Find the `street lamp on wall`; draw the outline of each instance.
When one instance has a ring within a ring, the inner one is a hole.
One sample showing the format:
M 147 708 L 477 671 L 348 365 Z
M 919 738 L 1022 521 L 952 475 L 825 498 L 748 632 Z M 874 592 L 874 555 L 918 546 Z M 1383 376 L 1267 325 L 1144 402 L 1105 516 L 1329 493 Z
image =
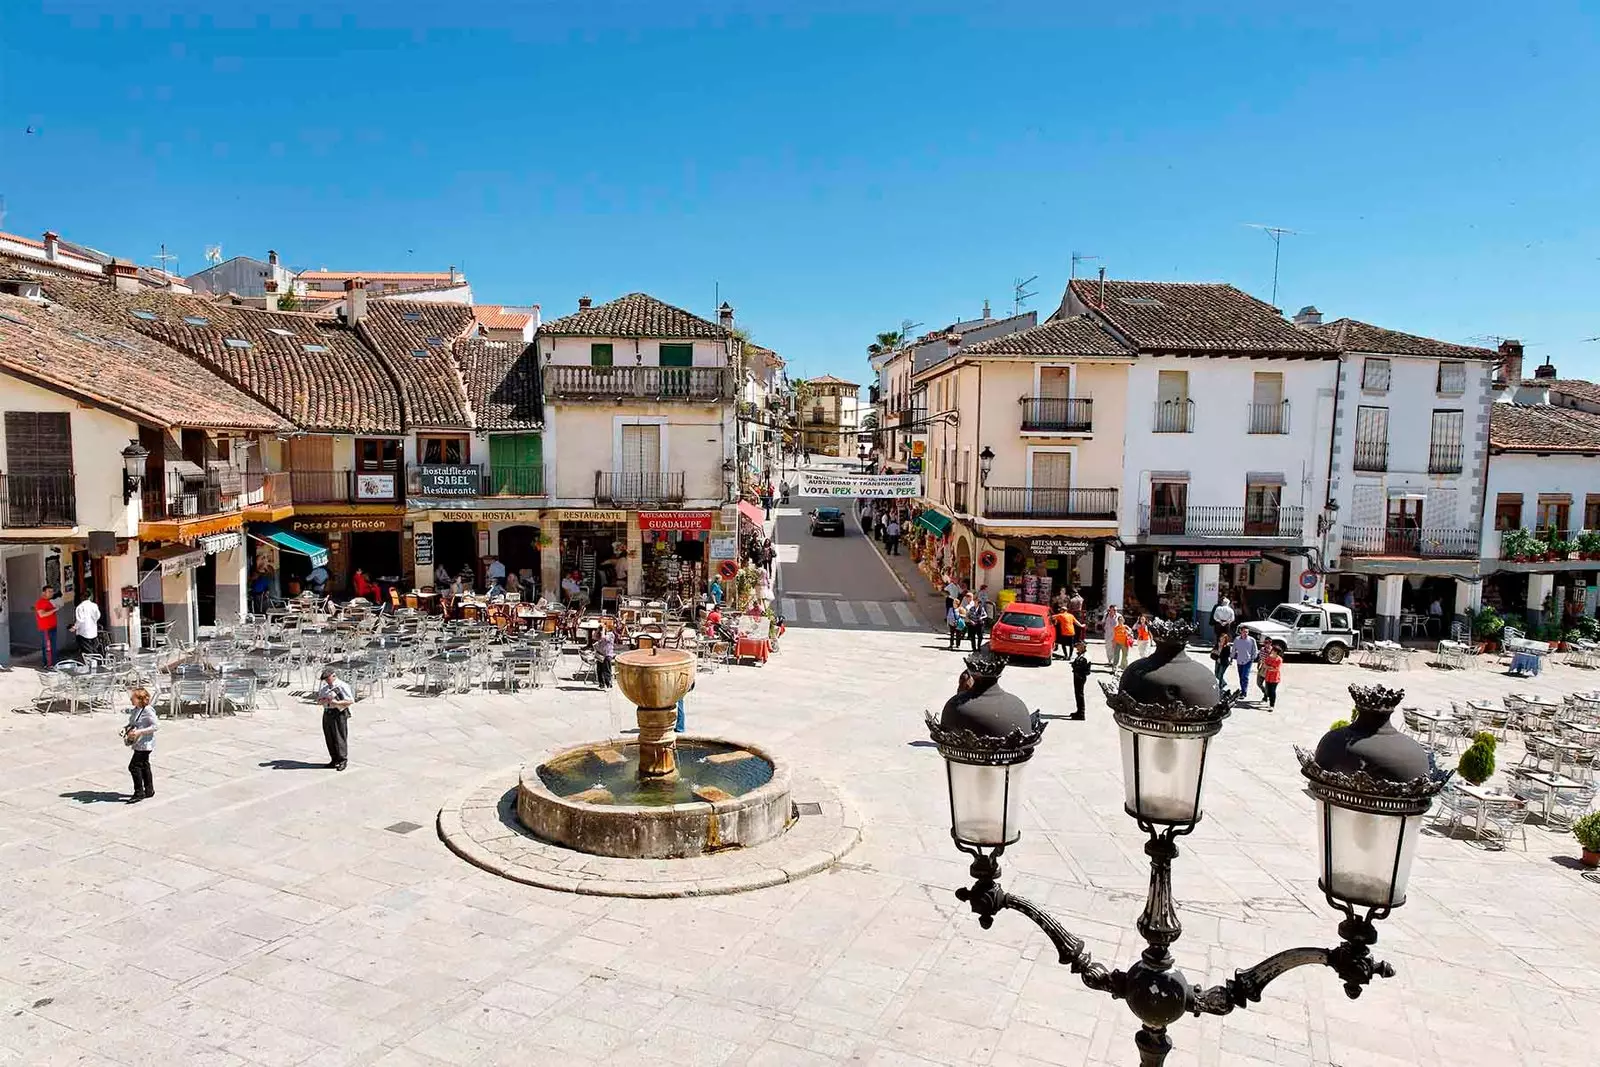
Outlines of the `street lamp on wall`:
M 135 439 L 131 439 L 129 445 L 120 452 L 124 462 L 123 479 L 123 496 L 125 505 L 130 502 L 135 495 L 139 494 L 145 474 L 145 465 L 150 453 Z
M 980 485 L 986 486 L 996 457 L 990 446 L 985 445 L 979 453 L 979 463 Z

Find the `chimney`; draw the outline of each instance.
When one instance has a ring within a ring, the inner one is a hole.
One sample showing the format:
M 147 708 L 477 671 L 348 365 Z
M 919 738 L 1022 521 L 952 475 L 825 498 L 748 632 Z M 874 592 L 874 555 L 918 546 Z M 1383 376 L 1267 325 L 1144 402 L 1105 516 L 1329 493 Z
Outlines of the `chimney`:
M 734 322 L 734 309 L 729 303 L 723 302 L 718 309 L 719 323 L 724 329 L 732 329 Z
M 43 241 L 46 260 L 54 262 L 59 258 L 59 235 L 52 231 L 45 231 L 43 235 Z
M 456 284 L 457 278 L 456 269 L 452 263 L 449 267 L 449 283 L 452 287 Z
M 119 259 L 114 259 L 104 267 L 104 273 L 111 278 L 113 287 L 117 292 L 126 293 L 137 293 L 141 288 L 138 277 L 138 269 L 135 265 Z
M 1539 379 L 1553 381 L 1558 378 L 1557 370 L 1548 358 L 1545 363 L 1535 368 L 1534 373 L 1535 379 Z
M 981 318 L 988 321 L 992 316 L 990 303 L 986 298 L 983 303 Z
M 1098 270 L 1098 278 L 1099 280 L 1097 304 L 1103 311 L 1105 306 L 1105 290 L 1106 268 L 1102 265 Z
M 270 278 L 264 282 L 264 309 L 270 311 L 278 309 L 279 294 L 277 281 Z
M 585 295 L 578 298 L 578 309 L 580 312 L 592 309 L 592 300 L 589 296 Z
M 275 250 L 269 249 L 267 254 L 269 267 L 275 270 L 279 265 L 279 257 Z
M 357 277 L 345 280 L 346 323 L 353 328 L 364 319 L 366 314 L 367 297 L 366 282 L 364 278 Z
M 1503 381 L 1514 386 L 1522 379 L 1523 345 L 1518 339 L 1504 339 L 1498 348 L 1501 359 L 1499 369 L 1500 376 Z
M 1316 326 L 1322 324 L 1322 313 L 1314 306 L 1309 305 L 1304 307 L 1294 316 L 1293 321 L 1296 326 Z

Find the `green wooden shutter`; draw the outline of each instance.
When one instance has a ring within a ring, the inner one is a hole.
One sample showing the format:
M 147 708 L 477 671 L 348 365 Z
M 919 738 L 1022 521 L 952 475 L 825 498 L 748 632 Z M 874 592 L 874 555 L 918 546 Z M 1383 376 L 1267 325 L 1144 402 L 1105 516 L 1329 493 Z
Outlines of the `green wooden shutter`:
M 533 496 L 543 493 L 542 438 L 537 434 L 494 435 L 490 439 L 490 457 L 493 483 L 498 495 Z
M 598 367 L 613 367 L 613 345 L 609 343 L 591 343 L 591 366 Z
M 693 344 L 674 344 L 662 343 L 659 347 L 659 362 L 662 381 L 661 390 L 663 395 L 686 396 L 689 392 L 691 369 L 693 362 Z
M 659 361 L 661 367 L 680 367 L 685 368 L 693 366 L 693 344 L 672 344 L 662 343 L 659 347 Z

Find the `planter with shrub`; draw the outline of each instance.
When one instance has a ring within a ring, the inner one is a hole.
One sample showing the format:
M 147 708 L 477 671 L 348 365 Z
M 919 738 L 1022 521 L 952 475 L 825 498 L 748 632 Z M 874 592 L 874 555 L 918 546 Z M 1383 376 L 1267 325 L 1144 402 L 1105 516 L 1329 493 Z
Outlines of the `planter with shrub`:
M 1573 824 L 1572 831 L 1582 849 L 1582 861 L 1586 866 L 1593 867 L 1600 866 L 1600 812 L 1592 812 L 1576 820 Z
M 1461 756 L 1458 764 L 1457 771 L 1463 779 L 1475 786 L 1480 786 L 1492 776 L 1495 770 L 1495 753 L 1496 743 L 1492 733 L 1482 732 L 1476 735 L 1473 742 Z

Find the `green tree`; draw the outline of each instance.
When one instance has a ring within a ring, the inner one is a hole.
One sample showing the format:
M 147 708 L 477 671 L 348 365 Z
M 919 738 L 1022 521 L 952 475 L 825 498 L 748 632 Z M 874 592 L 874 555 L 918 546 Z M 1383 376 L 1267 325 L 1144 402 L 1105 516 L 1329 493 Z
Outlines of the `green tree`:
M 902 331 L 888 331 L 878 333 L 874 342 L 867 346 L 869 357 L 875 357 L 892 351 L 900 346 L 905 339 Z
M 876 412 L 869 412 L 862 416 L 859 425 L 860 429 L 866 431 L 875 430 L 878 424 L 878 420 Z

